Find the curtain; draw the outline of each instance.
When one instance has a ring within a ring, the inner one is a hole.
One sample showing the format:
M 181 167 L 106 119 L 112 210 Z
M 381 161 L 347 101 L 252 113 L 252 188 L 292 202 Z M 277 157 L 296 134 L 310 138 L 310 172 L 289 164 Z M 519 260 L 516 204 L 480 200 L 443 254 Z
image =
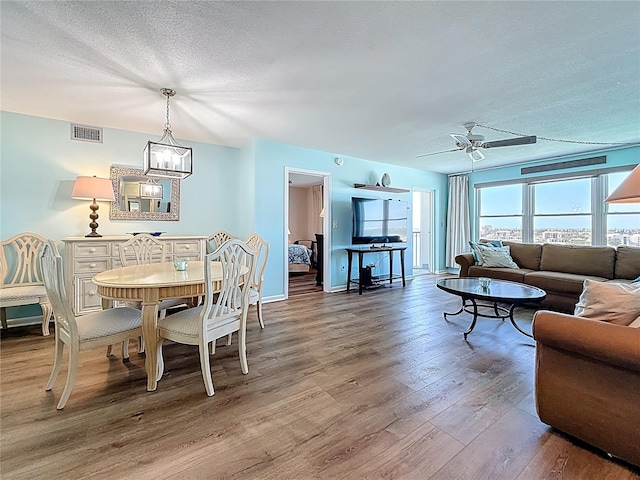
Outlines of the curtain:
M 455 256 L 464 252 L 469 251 L 470 229 L 469 210 L 469 189 L 467 176 L 453 176 L 449 178 L 449 189 L 446 240 L 446 267 L 452 267 L 456 269 Z
M 323 233 L 322 229 L 323 227 L 323 218 L 320 217 L 323 207 L 323 185 L 315 185 L 311 187 L 312 189 L 312 199 L 311 206 L 312 224 L 314 228 L 314 233 Z

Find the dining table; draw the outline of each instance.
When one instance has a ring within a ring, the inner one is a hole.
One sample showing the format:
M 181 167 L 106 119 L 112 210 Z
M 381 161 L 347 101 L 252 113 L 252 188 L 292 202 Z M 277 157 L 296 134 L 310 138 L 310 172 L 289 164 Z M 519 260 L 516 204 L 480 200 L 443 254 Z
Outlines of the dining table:
M 147 391 L 155 391 L 158 383 L 158 350 L 159 338 L 157 326 L 158 318 L 158 305 L 163 299 L 190 298 L 196 299 L 205 295 L 204 269 L 204 261 L 190 261 L 185 270 L 176 270 L 172 261 L 122 267 L 104 271 L 94 276 L 92 280 L 97 287 L 97 292 L 102 299 L 102 308 L 111 308 L 114 301 L 129 302 L 141 302 L 142 329 L 145 345 L 145 369 L 147 376 Z M 222 264 L 218 261 L 211 261 L 212 271 L 213 291 L 220 291 L 222 278 Z M 245 267 L 245 273 L 249 269 Z

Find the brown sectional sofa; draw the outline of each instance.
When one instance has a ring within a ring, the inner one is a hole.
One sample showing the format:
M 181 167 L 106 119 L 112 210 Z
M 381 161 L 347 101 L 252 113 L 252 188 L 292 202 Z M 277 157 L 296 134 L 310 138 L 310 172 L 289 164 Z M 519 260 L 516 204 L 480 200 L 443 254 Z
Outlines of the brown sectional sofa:
M 506 241 L 502 243 L 510 248 L 511 256 L 519 268 L 484 267 L 475 264 L 472 253 L 466 253 L 456 256 L 455 261 L 460 267 L 459 277 L 486 277 L 517 282 L 535 286 L 547 292 L 547 297 L 541 302 L 541 307 L 559 311 L 572 313 L 582 291 L 584 280 L 588 278 L 593 280 L 630 282 L 640 276 L 640 248 L 627 246 L 609 247 L 519 243 Z
M 537 311 L 533 321 L 533 334 L 536 341 L 535 390 L 536 409 L 542 422 L 591 444 L 640 468 L 640 328 L 620 325 L 548 311 Z

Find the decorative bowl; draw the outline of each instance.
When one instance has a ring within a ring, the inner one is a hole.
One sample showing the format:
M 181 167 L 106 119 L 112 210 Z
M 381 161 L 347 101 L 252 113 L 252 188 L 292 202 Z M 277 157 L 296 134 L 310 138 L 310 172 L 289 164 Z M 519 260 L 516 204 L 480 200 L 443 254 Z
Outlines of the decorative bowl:
M 156 237 L 166 232 L 130 232 L 129 234 L 133 235 L 134 236 L 141 234 L 147 234 Z

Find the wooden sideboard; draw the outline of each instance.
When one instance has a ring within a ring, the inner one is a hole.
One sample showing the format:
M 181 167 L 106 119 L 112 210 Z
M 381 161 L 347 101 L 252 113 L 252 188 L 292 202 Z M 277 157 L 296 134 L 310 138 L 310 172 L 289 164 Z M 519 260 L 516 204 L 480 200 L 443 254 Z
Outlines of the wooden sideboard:
M 70 299 L 71 306 L 75 315 L 84 315 L 101 309 L 101 299 L 97 293 L 97 288 L 92 282 L 92 278 L 100 272 L 122 266 L 119 253 L 120 245 L 129 240 L 132 236 L 107 236 L 97 238 L 75 237 L 69 237 L 62 240 L 65 245 L 65 287 Z M 157 239 L 167 243 L 166 251 L 169 260 L 179 259 L 204 260 L 206 236 L 162 236 Z

